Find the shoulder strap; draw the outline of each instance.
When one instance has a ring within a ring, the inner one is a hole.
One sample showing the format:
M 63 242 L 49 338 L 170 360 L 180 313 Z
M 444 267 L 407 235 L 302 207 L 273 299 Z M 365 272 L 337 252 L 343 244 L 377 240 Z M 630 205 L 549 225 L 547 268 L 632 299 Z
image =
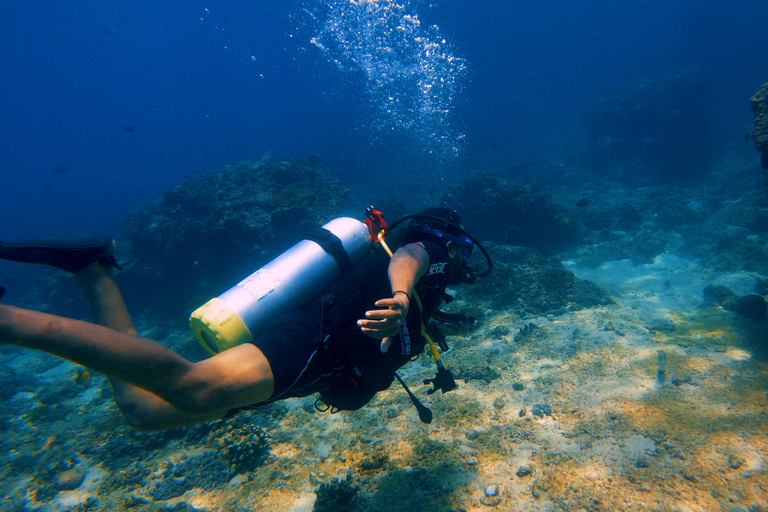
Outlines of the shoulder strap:
M 303 239 L 314 241 L 329 254 L 333 257 L 344 275 L 350 272 L 353 268 L 353 264 L 348 254 L 344 248 L 341 240 L 332 232 L 322 227 L 318 227 L 310 233 L 304 236 Z

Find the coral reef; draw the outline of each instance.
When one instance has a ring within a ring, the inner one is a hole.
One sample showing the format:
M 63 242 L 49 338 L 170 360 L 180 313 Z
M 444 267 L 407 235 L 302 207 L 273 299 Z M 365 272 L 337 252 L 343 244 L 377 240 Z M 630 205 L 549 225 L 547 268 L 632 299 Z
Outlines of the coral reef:
M 211 491 L 227 483 L 229 479 L 226 457 L 215 450 L 205 450 L 190 456 L 183 456 L 178 460 L 170 460 L 160 464 L 159 468 L 149 475 L 145 484 L 147 488 L 147 493 L 154 501 L 163 501 L 180 496 L 195 487 Z
M 601 169 L 577 167 L 583 181 L 571 192 L 558 184 L 547 190 L 553 197 L 492 174 L 471 175 L 444 199 L 460 211 L 470 232 L 484 242 L 494 260 L 496 270 L 475 285 L 457 288 L 447 311 L 471 314 L 480 320 L 475 328 L 449 339 L 451 350 L 443 356 L 459 387 L 448 394 L 425 395 L 423 379 L 434 376 L 434 363 L 426 353 L 402 369 L 402 376 L 435 415 L 428 429 L 419 421 L 404 392 L 396 385 L 382 392 L 365 409 L 337 414 L 320 414 L 312 406 L 315 398 L 291 399 L 254 410 L 244 410 L 224 420 L 161 433 L 133 433 L 112 403 L 107 380 L 95 373 L 85 386 L 75 383 L 76 366 L 33 352 L 0 345 L 0 510 L 765 510 L 768 483 L 765 418 L 768 338 L 765 331 L 768 293 L 768 201 L 753 150 L 742 141 L 721 162 L 715 162 L 702 187 L 622 186 L 602 178 Z M 158 226 L 145 226 L 165 241 L 185 246 L 160 228 L 164 221 L 188 229 L 186 236 L 224 243 L 210 233 L 196 234 L 174 209 L 188 203 L 209 206 L 208 199 L 187 197 L 197 185 L 201 195 L 228 185 L 226 173 L 207 188 L 197 184 L 148 209 L 157 212 Z M 157 278 L 139 270 L 146 263 L 167 273 L 175 254 L 133 252 L 142 260 L 117 278 L 130 278 L 143 292 L 138 298 L 150 305 Z M 190 275 L 160 278 L 170 296 L 210 271 L 222 276 L 231 269 L 186 267 Z M 278 238 L 276 229 L 243 258 L 249 271 L 290 237 Z M 191 343 L 186 325 L 160 340 L 169 344 Z M 51 304 L 47 288 L 30 298 L 35 304 Z M 275 159 L 265 167 L 303 165 Z M 157 338 L 154 322 L 138 320 Z M 59 286 L 65 279 L 56 276 L 45 284 Z
M 269 437 L 264 429 L 256 425 L 246 423 L 239 426 L 228 424 L 224 430 L 212 435 L 219 449 L 228 462 L 231 474 L 237 474 L 251 471 L 263 463 L 269 452 Z
M 484 311 L 497 311 L 502 310 L 513 311 L 522 317 L 528 314 L 561 314 L 567 310 L 573 310 L 611 304 L 612 300 L 607 292 L 591 282 L 579 279 L 554 258 L 545 257 L 530 249 L 511 246 L 498 246 L 489 243 L 487 248 L 495 264 L 494 271 L 489 277 L 463 289 L 461 293 L 462 300 L 473 305 L 471 310 L 474 315 L 482 317 Z
M 762 153 L 761 163 L 762 169 L 768 169 L 768 83 L 766 81 L 750 100 L 752 111 L 754 115 L 754 119 L 755 129 L 752 131 L 751 136 L 755 144 L 756 149 Z
M 579 241 L 580 231 L 565 209 L 554 203 L 550 196 L 529 185 L 521 185 L 494 173 L 477 172 L 464 179 L 444 196 L 443 202 L 460 213 L 463 222 L 469 232 L 479 240 L 530 247 L 546 252 L 551 252 L 574 246 Z
M 583 116 L 583 121 L 590 131 L 592 147 L 596 163 L 603 166 L 636 158 L 651 167 L 647 171 L 655 170 L 654 179 L 665 181 L 699 181 L 706 168 L 709 142 L 708 119 L 706 104 L 707 90 L 707 81 L 704 73 L 695 69 L 685 69 L 680 71 L 665 73 L 639 82 L 598 100 Z
M 243 162 L 229 166 L 223 170 L 200 175 L 167 191 L 159 202 L 136 211 L 128 219 L 127 239 L 132 242 L 132 255 L 138 262 L 132 270 L 133 281 L 142 281 L 142 289 L 133 289 L 131 282 L 125 284 L 126 295 L 140 297 L 146 312 L 161 310 L 182 316 L 241 280 L 284 249 L 293 244 L 312 226 L 326 222 L 340 213 L 346 202 L 348 190 L 340 184 L 335 174 L 321 164 L 317 156 L 295 160 L 281 159 L 268 155 L 256 162 Z M 147 298 L 155 295 L 157 304 L 147 303 Z

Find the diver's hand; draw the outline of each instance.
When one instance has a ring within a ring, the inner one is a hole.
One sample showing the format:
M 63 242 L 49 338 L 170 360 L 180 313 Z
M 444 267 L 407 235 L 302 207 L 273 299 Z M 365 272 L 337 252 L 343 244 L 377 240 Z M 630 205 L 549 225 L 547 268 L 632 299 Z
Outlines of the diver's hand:
M 410 306 L 410 301 L 407 295 L 400 293 L 391 298 L 383 299 L 376 302 L 375 306 L 383 309 L 370 310 L 365 313 L 365 319 L 358 320 L 357 324 L 365 334 L 373 338 L 382 340 L 381 349 L 383 353 L 387 351 L 391 343 L 392 339 L 398 332 L 403 321 L 406 317 Z

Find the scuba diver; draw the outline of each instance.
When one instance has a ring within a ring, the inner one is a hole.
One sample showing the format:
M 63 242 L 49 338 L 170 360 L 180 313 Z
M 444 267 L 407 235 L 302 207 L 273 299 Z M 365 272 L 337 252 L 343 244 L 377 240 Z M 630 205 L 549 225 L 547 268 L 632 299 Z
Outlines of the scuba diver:
M 253 330 L 233 312 L 222 324 L 242 323 L 247 337 L 217 347 L 229 334 L 213 332 L 222 326 L 193 313 L 193 331 L 213 355 L 198 362 L 189 361 L 160 343 L 138 335 L 111 270 L 120 267 L 114 256 L 115 241 L 104 239 L 65 243 L 0 243 L 0 259 L 50 265 L 75 275 L 84 289 L 96 321 L 91 323 L 15 307 L 0 302 L 0 343 L 43 351 L 106 375 L 113 389 L 115 403 L 129 424 L 139 430 L 159 430 L 216 420 L 239 411 L 285 398 L 321 395 L 314 405 L 320 410 L 355 410 L 367 404 L 377 392 L 388 388 L 395 378 L 402 383 L 425 423 L 431 421 L 431 413 L 418 401 L 395 372 L 429 346 L 439 368 L 435 378 L 423 381 L 446 393 L 457 386 L 443 365 L 429 331 L 445 351 L 447 347 L 429 321 L 432 317 L 447 319 L 437 308 L 448 298 L 446 286 L 472 282 L 492 269 L 487 252 L 462 228 L 459 216 L 450 209 L 430 208 L 386 226 L 380 212 L 370 207 L 365 224 L 370 251 L 356 265 L 342 265 L 344 245 L 333 232 L 319 251 L 313 241 L 302 246 L 325 255 L 330 252 L 345 272 L 315 297 L 295 299 L 292 305 L 270 316 L 266 325 Z M 466 262 L 476 244 L 487 259 L 488 269 L 479 275 Z M 260 299 L 277 295 L 274 286 L 250 303 L 250 311 L 256 311 Z M 247 279 L 237 286 L 253 286 L 253 279 Z M 398 250 L 390 252 L 384 237 Z M 210 302 L 220 305 L 227 294 Z

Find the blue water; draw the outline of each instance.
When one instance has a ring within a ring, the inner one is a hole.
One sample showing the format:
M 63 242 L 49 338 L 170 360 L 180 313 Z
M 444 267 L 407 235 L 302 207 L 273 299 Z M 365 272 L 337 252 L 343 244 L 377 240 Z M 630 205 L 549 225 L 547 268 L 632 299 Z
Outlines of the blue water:
M 49 2 L 32 0 L 5 5 L 0 20 L 0 173 L 0 239 L 81 234 L 120 234 L 127 213 L 157 198 L 164 190 L 190 176 L 242 159 L 255 159 L 270 151 L 282 157 L 319 153 L 346 183 L 407 182 L 412 171 L 426 168 L 437 180 L 444 174 L 459 175 L 472 169 L 477 155 L 504 145 L 521 158 L 529 154 L 557 154 L 585 136 L 580 118 L 589 105 L 607 93 L 662 72 L 698 66 L 709 73 L 711 118 L 721 138 L 741 139 L 750 128 L 749 98 L 768 77 L 768 3 L 763 0 L 724 2 L 712 0 L 546 1 L 500 1 L 365 2 L 296 0 L 216 3 L 172 0 L 164 2 Z

